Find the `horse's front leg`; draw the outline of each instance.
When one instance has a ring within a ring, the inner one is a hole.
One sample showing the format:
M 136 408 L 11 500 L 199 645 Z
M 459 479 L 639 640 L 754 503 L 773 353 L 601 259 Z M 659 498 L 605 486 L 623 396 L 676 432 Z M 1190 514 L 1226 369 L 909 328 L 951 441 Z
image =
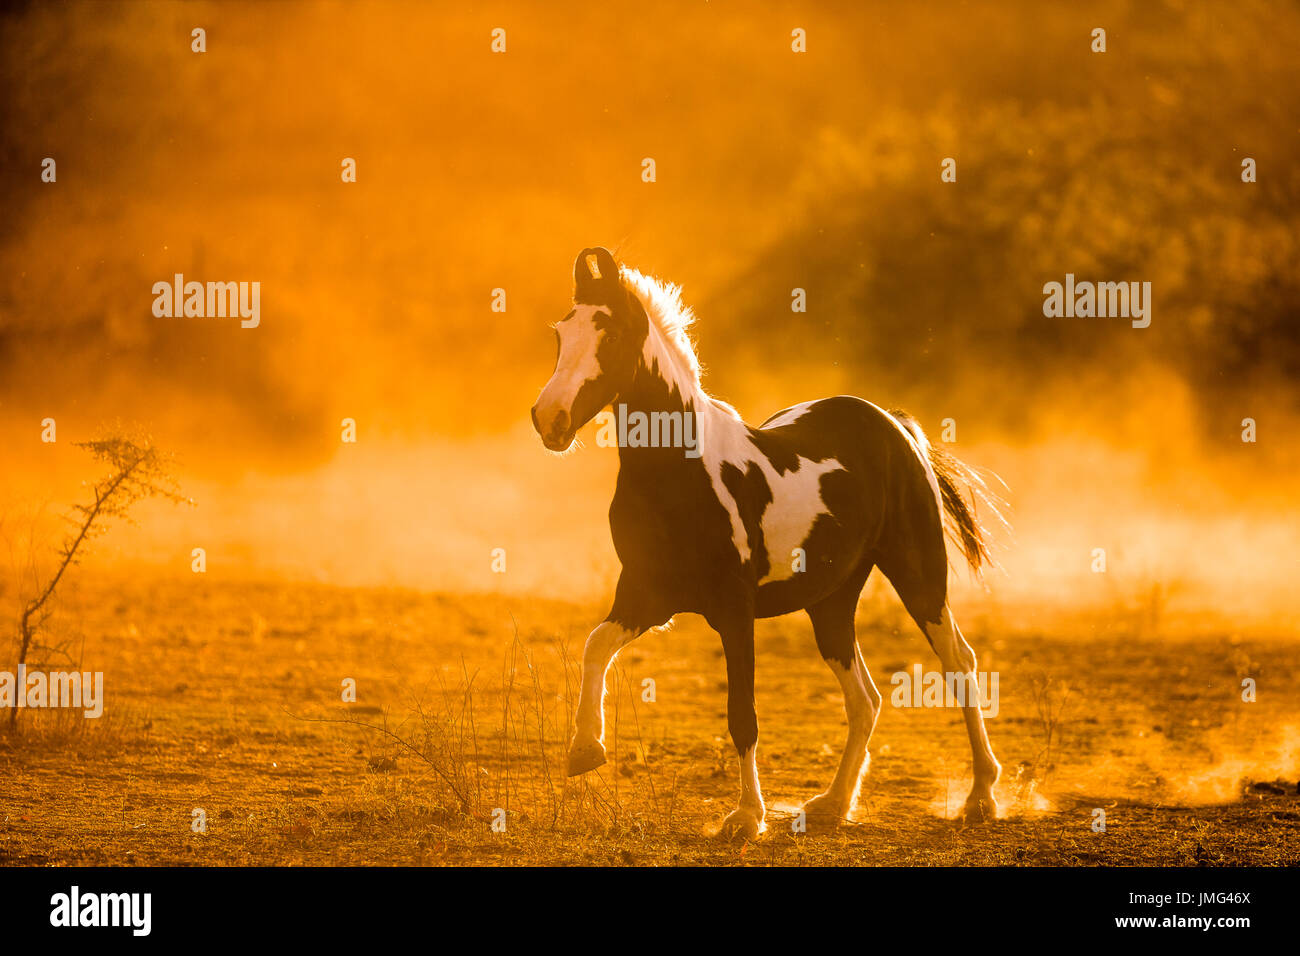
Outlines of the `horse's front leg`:
M 567 764 L 567 775 L 571 777 L 596 769 L 606 762 L 604 742 L 604 701 L 606 690 L 606 675 L 610 665 L 620 649 L 645 631 L 631 629 L 608 619 L 594 629 L 588 637 L 584 650 L 580 691 L 574 735 L 568 751 Z
M 726 659 L 728 682 L 728 721 L 730 734 L 738 755 L 740 776 L 740 795 L 738 807 L 724 819 L 719 835 L 728 840 L 740 836 L 751 840 L 764 831 L 765 810 L 757 773 L 756 752 L 758 728 L 754 696 L 754 620 L 752 611 L 727 615 L 713 624 L 722 639 Z

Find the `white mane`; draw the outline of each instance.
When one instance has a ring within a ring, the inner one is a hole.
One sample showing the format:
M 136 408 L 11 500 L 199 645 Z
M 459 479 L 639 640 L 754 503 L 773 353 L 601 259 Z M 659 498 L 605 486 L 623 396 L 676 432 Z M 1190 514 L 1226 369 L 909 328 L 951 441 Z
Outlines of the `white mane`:
M 662 333 L 663 342 L 672 353 L 669 358 L 698 385 L 700 368 L 688 330 L 695 320 L 693 312 L 681 302 L 681 286 L 674 284 L 666 283 L 627 267 L 621 267 L 620 274 L 624 282 L 638 298 L 654 326 Z
M 694 312 L 681 302 L 681 287 L 643 274 L 624 265 L 620 270 L 620 275 L 627 288 L 637 297 L 648 315 L 650 327 L 644 352 L 648 366 L 654 368 L 685 397 L 693 397 L 722 410 L 730 417 L 739 419 L 739 415 L 730 405 L 708 396 L 701 385 L 701 369 L 689 331 L 695 320 Z

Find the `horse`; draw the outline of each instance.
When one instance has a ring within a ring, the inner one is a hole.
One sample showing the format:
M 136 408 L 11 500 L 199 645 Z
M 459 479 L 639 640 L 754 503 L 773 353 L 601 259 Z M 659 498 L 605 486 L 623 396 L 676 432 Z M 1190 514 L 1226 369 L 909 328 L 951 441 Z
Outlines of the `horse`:
M 767 828 L 756 760 L 758 725 L 754 697 L 754 621 L 802 610 L 809 615 L 817 647 L 842 688 L 849 730 L 840 763 L 828 789 L 802 805 L 804 824 L 837 826 L 852 814 L 869 761 L 868 746 L 883 701 L 858 649 L 854 611 L 872 569 L 880 568 L 946 670 L 976 688 L 977 660 L 948 608 L 945 522 L 974 573 L 991 560 L 984 530 L 972 510 L 982 482 L 974 471 L 930 444 L 914 418 L 844 394 L 780 410 L 756 429 L 702 388 L 700 367 L 688 331 L 695 317 L 681 301 L 680 288 L 621 265 L 602 246 L 583 249 L 575 260 L 573 309 L 555 325 L 556 365 L 531 411 L 533 424 L 548 451 L 566 452 L 581 427 L 614 402 L 654 420 L 691 417 L 698 447 L 689 453 L 671 443 L 619 442 L 619 473 L 608 519 L 621 570 L 610 611 L 586 639 L 574 729 L 566 759 L 570 778 L 603 766 L 606 673 L 619 651 L 647 631 L 664 629 L 676 613 L 698 613 L 720 636 L 726 661 L 728 729 L 740 763 L 740 798 L 717 832 L 725 838 L 755 838 Z M 993 788 L 1001 772 L 986 733 L 978 690 L 960 698 L 972 752 L 973 785 L 962 813 L 972 823 L 997 817 Z

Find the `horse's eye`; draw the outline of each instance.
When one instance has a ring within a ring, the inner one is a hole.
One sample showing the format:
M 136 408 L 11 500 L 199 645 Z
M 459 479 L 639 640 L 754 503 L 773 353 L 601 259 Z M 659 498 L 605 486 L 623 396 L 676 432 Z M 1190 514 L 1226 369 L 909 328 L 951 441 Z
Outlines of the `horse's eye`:
M 605 333 L 605 340 L 610 343 L 616 343 L 620 337 L 619 332 L 615 329 L 608 329 Z

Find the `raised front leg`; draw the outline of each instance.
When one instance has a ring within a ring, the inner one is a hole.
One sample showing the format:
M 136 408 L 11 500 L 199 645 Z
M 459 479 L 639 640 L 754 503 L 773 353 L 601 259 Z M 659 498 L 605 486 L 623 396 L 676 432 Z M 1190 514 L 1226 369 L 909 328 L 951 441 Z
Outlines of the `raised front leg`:
M 608 620 L 595 628 L 588 637 L 584 650 L 580 691 L 574 735 L 568 752 L 567 775 L 571 777 L 596 769 L 606 762 L 606 754 L 604 744 L 604 701 L 608 668 L 620 649 L 640 635 L 644 630 L 633 630 Z
M 739 836 L 751 839 L 757 837 L 764 829 L 765 810 L 757 773 L 756 756 L 758 729 L 754 697 L 754 620 L 751 612 L 727 617 L 717 623 L 710 619 L 721 636 L 726 659 L 728 680 L 728 721 L 730 734 L 739 757 L 740 785 L 739 806 L 723 820 L 719 836 L 729 840 Z

